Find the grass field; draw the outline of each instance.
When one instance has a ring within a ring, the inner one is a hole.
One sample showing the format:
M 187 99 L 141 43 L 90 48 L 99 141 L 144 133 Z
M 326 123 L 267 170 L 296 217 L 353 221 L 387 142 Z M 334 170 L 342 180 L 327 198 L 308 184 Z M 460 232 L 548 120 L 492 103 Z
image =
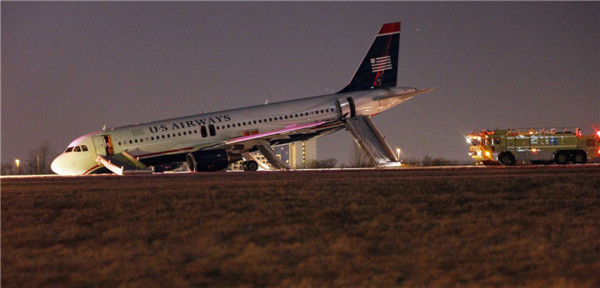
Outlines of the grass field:
M 599 166 L 572 168 L 550 166 L 537 169 L 392 170 L 296 172 L 217 173 L 150 176 L 129 176 L 61 177 L 24 179 L 2 178 L 1 201 L 2 287 L 469 287 L 600 287 L 600 170 Z

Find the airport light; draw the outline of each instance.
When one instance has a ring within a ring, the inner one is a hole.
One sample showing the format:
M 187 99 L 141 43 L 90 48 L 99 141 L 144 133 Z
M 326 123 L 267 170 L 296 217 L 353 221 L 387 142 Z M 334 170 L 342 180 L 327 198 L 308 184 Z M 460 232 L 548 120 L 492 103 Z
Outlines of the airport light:
M 16 167 L 17 174 L 21 174 L 20 173 L 19 167 L 20 161 L 19 159 L 15 159 Z
M 396 148 L 397 158 L 398 161 L 400 161 L 401 148 L 400 150 L 400 148 Z

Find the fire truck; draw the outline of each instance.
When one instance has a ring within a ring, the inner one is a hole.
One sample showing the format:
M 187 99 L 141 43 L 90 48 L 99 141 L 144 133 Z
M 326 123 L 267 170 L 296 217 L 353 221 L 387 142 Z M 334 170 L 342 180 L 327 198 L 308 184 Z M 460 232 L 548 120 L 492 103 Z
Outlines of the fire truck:
M 477 164 L 490 165 L 541 164 L 566 164 L 570 163 L 581 164 L 586 163 L 590 160 L 595 161 L 600 160 L 600 131 L 591 135 L 582 135 L 580 128 L 569 127 L 558 129 L 534 129 L 530 128 L 524 129 L 488 130 L 476 131 L 468 134 L 467 141 L 470 145 L 469 154 Z

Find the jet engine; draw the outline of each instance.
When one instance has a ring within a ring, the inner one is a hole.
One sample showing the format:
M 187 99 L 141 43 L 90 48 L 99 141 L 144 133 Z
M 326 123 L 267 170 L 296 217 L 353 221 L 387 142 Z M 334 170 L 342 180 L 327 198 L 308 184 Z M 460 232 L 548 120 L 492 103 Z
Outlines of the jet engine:
M 216 171 L 226 169 L 229 163 L 233 163 L 242 159 L 242 155 L 232 154 L 223 149 L 218 150 L 213 150 L 199 151 L 188 153 L 186 157 L 186 161 L 191 171 Z

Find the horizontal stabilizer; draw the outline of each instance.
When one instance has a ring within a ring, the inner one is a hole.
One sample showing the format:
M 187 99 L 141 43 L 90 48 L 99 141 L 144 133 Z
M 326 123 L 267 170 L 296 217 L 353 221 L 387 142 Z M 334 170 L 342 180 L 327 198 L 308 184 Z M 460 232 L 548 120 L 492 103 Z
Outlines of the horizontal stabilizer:
M 415 90 L 399 94 L 392 93 L 373 97 L 373 100 L 377 101 L 382 100 L 394 98 L 398 98 L 403 100 L 404 101 L 409 99 L 417 95 L 426 93 L 430 92 L 434 90 L 433 88 L 421 89 L 410 88 Z
M 348 118 L 346 124 L 347 129 L 351 132 L 357 142 L 365 154 L 377 164 L 377 166 L 388 166 L 394 162 L 398 162 L 395 155 L 387 142 L 375 126 L 371 119 L 365 116 L 354 117 Z

